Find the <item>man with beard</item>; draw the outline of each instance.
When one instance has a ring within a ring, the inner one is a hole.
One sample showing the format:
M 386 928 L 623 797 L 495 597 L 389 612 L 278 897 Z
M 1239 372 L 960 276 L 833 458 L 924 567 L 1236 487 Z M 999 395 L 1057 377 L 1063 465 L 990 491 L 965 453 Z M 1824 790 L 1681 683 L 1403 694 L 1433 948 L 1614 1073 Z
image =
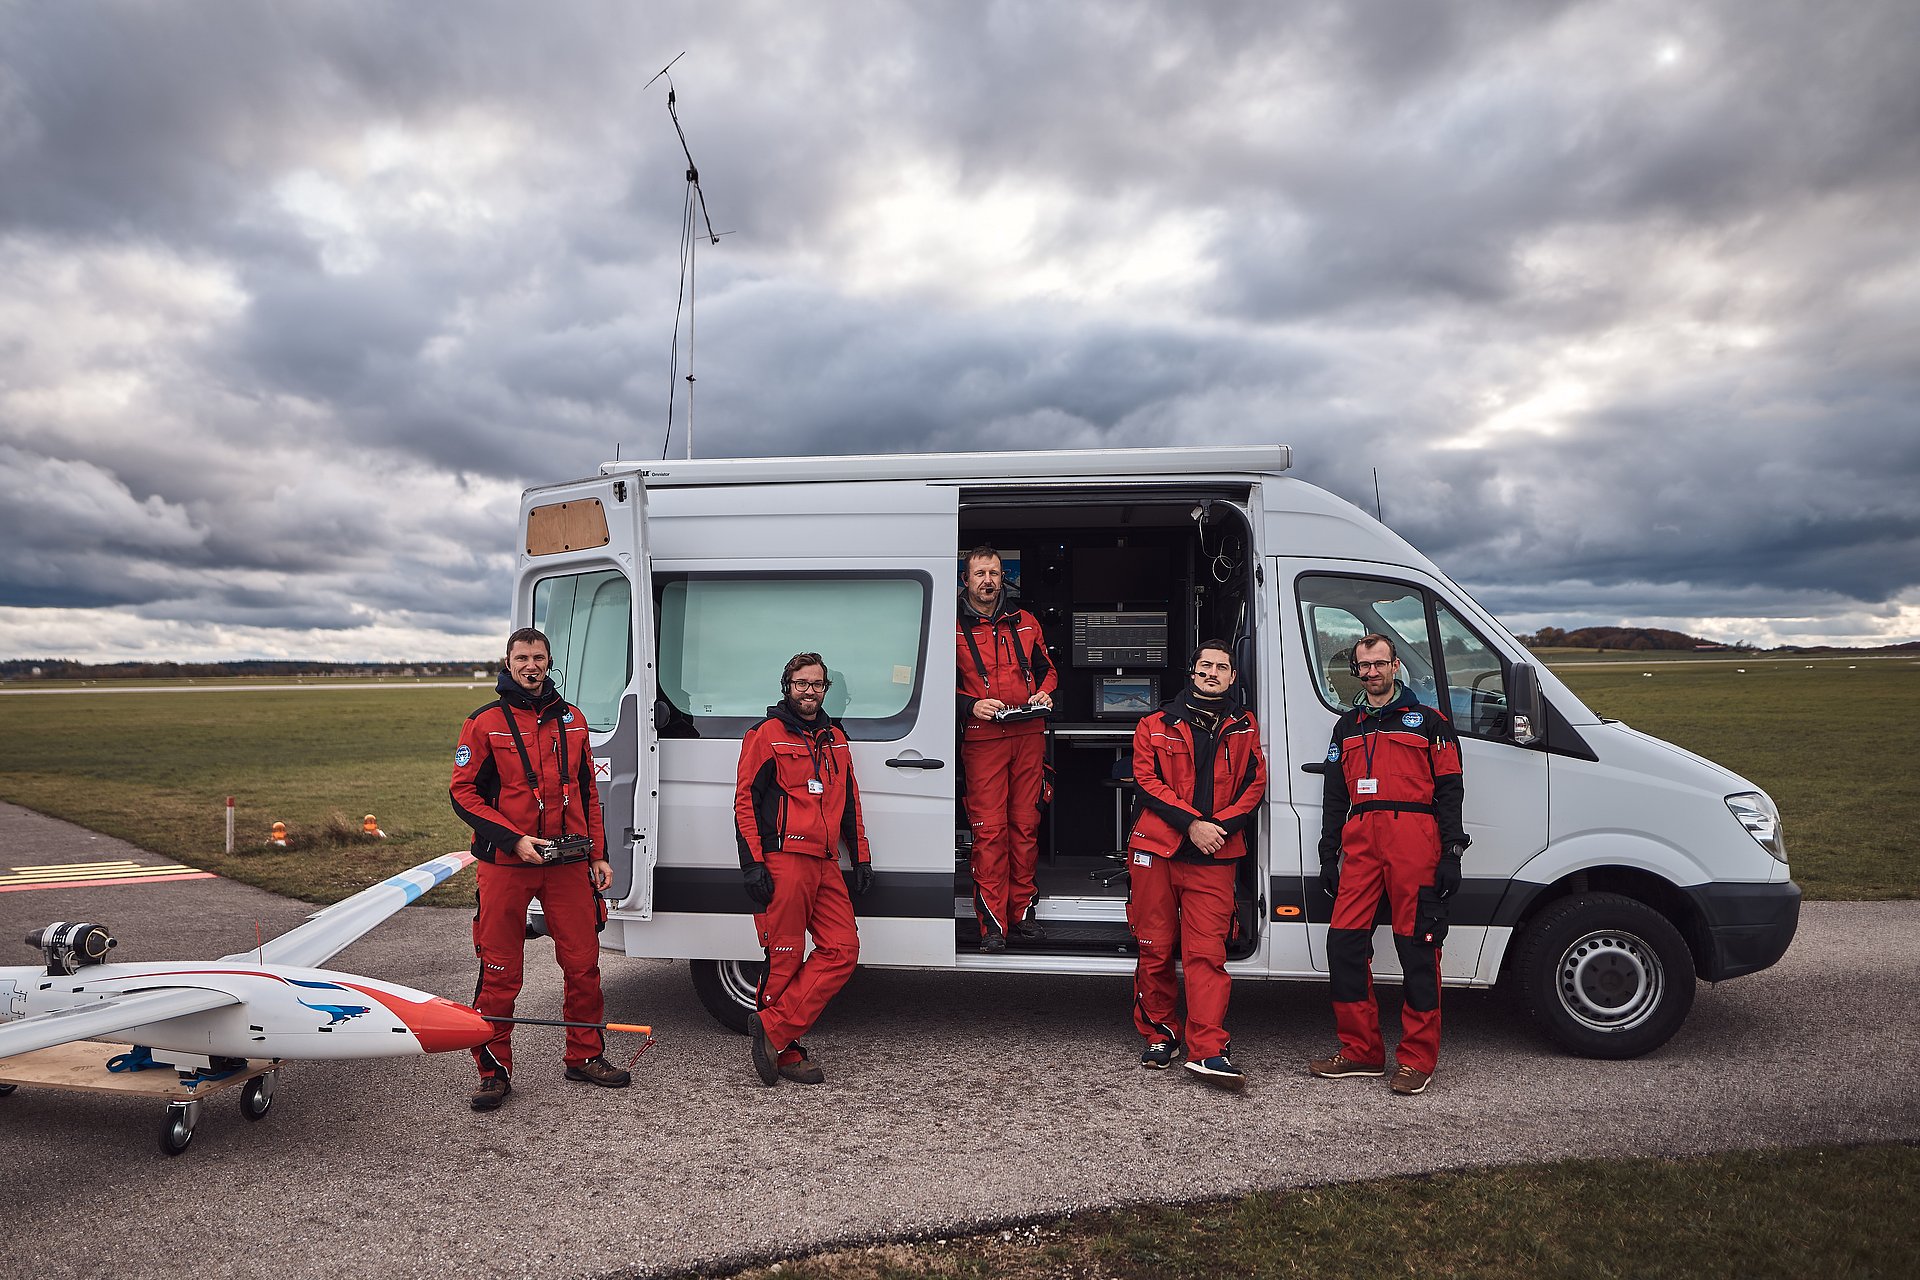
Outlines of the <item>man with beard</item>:
M 1379 900 L 1385 894 L 1403 974 L 1402 1034 L 1390 1091 L 1404 1097 L 1422 1093 L 1435 1070 L 1440 1032 L 1440 945 L 1446 932 L 1444 902 L 1461 885 L 1461 856 L 1470 843 L 1462 825 L 1463 779 L 1457 735 L 1440 711 L 1421 705 L 1397 677 L 1401 667 L 1392 641 L 1383 635 L 1369 634 L 1354 644 L 1350 670 L 1361 682 L 1362 694 L 1336 724 L 1326 759 L 1322 834 L 1319 843 L 1322 889 L 1334 898 L 1328 941 L 1329 975 L 1339 1046 L 1330 1057 L 1309 1062 L 1309 1073 L 1320 1078 L 1379 1077 L 1387 1071 L 1378 1007 L 1371 979 L 1372 935 Z
M 532 627 L 516 630 L 509 638 L 497 699 L 469 715 L 456 748 L 450 793 L 457 815 L 474 831 L 471 847 L 477 862 L 477 904 L 471 932 L 481 967 L 473 1006 L 482 1014 L 510 1018 L 522 981 L 528 906 L 539 899 L 564 980 L 563 1017 L 573 1023 L 600 1023 L 604 1016 L 599 967 L 599 895 L 612 881 L 585 715 L 562 698 L 549 676 L 551 650 L 547 635 Z M 602 1032 L 577 1025 L 566 1030 L 564 1078 L 615 1089 L 630 1084 L 630 1073 L 605 1061 Z M 511 1091 L 511 1024 L 502 1024 L 493 1038 L 473 1051 L 481 1077 L 470 1103 L 476 1112 L 497 1109 Z M 586 850 L 549 861 L 548 846 L 562 836 L 586 837 Z
M 852 857 L 852 894 L 865 894 L 874 879 L 846 733 L 822 708 L 831 683 L 822 656 L 803 652 L 788 660 L 781 678 L 782 699 L 743 738 L 737 773 L 735 800 L 736 836 L 746 892 L 758 908 L 754 923 L 767 959 L 755 1011 L 748 1018 L 753 1066 L 765 1086 L 774 1086 L 782 1078 L 809 1085 L 823 1082 L 825 1074 L 800 1043 L 857 964 L 859 942 L 849 889 L 838 868 L 842 844 Z M 812 934 L 814 950 L 806 953 L 806 935 Z
M 1255 717 L 1229 695 L 1236 675 L 1227 642 L 1211 639 L 1198 646 L 1188 691 L 1138 723 L 1133 741 L 1133 774 L 1141 802 L 1130 840 L 1128 921 L 1138 944 L 1133 1012 L 1136 1029 L 1148 1040 L 1140 1062 L 1149 1069 L 1166 1069 L 1186 1053 L 1186 1070 L 1209 1086 L 1236 1092 L 1245 1088 L 1245 1074 L 1230 1061 L 1230 1042 L 1224 1023 L 1231 988 L 1224 954 L 1234 914 L 1237 861 L 1248 853 L 1246 835 L 1265 792 L 1266 770 Z M 1185 977 L 1185 1018 L 1176 1012 L 1175 940 Z
M 1029 916 L 1035 899 L 1046 726 L 1040 717 L 1000 720 L 1004 712 L 1024 706 L 1050 707 L 1058 676 L 1048 657 L 1040 625 L 1032 614 L 1006 601 L 1001 556 L 984 544 L 968 552 L 957 616 L 957 715 L 965 780 L 964 803 L 973 838 L 970 863 L 981 952 L 1004 953 L 1009 936 L 1036 941 L 1045 935 L 1042 926 Z

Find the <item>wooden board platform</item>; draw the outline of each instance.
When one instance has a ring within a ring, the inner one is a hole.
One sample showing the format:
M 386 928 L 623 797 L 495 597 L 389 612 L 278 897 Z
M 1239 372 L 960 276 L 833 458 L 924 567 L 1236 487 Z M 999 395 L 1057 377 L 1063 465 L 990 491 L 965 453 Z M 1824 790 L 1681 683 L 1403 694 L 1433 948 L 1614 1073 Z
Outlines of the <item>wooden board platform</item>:
M 277 1070 L 280 1063 L 272 1060 L 249 1060 L 245 1068 L 218 1080 L 183 1084 L 173 1068 L 157 1067 L 137 1072 L 109 1072 L 106 1067 L 108 1059 L 131 1048 L 123 1044 L 85 1041 L 60 1045 L 0 1060 L 0 1084 L 89 1092 L 107 1092 L 182 1101 L 199 1099 Z

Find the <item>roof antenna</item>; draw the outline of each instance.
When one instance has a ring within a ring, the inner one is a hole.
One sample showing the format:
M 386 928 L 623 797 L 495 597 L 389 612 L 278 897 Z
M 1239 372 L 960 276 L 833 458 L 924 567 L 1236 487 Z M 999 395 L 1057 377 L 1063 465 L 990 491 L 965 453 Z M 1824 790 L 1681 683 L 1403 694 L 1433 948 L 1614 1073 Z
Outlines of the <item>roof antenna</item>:
M 1376 519 L 1384 524 L 1384 520 L 1381 511 L 1380 491 L 1378 477 L 1378 466 L 1372 468 L 1373 481 L 1376 503 Z
M 681 275 L 670 359 L 668 420 L 661 456 L 664 461 L 670 444 L 678 369 L 680 311 L 683 303 L 687 320 L 687 371 L 684 376 L 688 389 L 685 435 L 687 459 L 693 458 L 693 408 L 695 376 L 693 372 L 695 269 L 696 246 L 700 237 L 696 234 L 695 208 L 710 243 L 717 245 L 721 234 L 714 231 L 705 203 L 697 166 L 693 158 L 676 110 L 677 96 L 669 71 L 686 54 L 683 50 L 643 86 L 643 90 L 662 77 L 668 80 L 667 108 L 686 158 L 686 190 L 681 226 L 680 251 Z

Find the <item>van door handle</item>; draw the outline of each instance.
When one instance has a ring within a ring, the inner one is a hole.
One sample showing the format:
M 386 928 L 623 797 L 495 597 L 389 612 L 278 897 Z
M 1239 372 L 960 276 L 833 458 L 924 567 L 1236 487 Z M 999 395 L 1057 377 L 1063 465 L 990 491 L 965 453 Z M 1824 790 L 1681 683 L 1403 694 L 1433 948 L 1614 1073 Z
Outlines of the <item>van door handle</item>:
M 1304 764 L 1300 766 L 1302 772 L 1310 774 L 1323 775 L 1328 772 L 1330 765 L 1322 760 Z
M 939 759 L 896 757 L 885 761 L 887 766 L 897 768 L 906 768 L 928 770 L 936 770 L 944 768 L 945 762 Z

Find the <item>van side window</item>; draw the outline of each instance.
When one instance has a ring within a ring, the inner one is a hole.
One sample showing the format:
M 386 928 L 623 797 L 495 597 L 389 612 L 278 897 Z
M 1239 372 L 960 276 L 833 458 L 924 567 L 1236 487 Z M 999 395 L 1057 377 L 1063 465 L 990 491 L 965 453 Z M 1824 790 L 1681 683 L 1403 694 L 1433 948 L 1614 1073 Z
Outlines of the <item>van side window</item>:
M 1361 692 L 1359 682 L 1349 671 L 1354 643 L 1368 633 L 1382 634 L 1392 640 L 1402 665 L 1400 678 L 1421 702 L 1438 706 L 1436 669 L 1428 625 L 1426 593 L 1414 586 L 1377 579 L 1326 575 L 1304 575 L 1296 586 L 1315 687 L 1325 705 L 1338 712 L 1350 707 Z
M 620 699 L 631 677 L 633 604 L 629 581 L 616 569 L 542 579 L 535 584 L 533 595 L 533 625 L 547 634 L 552 644 L 553 678 L 566 698 L 582 709 L 592 730 L 609 731 L 616 726 Z
M 1504 739 L 1509 734 L 1505 669 L 1498 654 L 1445 603 L 1436 601 L 1436 616 L 1448 688 L 1448 702 L 1444 709 L 1461 735 Z
M 787 660 L 797 652 L 817 652 L 826 657 L 831 685 L 824 706 L 856 741 L 902 738 L 915 722 L 923 685 L 925 636 L 933 584 L 925 573 L 657 574 L 660 692 L 684 727 L 680 736 L 740 737 L 780 698 L 779 675 Z

